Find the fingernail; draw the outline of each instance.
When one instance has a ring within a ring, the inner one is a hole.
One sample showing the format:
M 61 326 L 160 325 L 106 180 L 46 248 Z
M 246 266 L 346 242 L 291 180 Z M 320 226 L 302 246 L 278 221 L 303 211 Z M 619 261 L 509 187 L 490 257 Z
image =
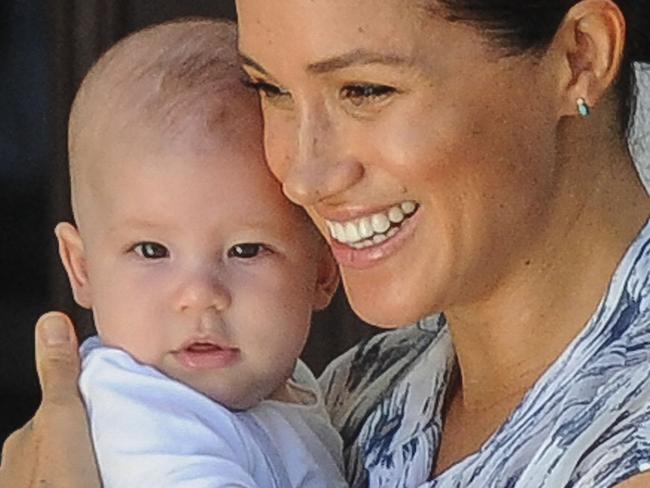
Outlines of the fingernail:
M 43 323 L 43 337 L 46 344 L 51 346 L 64 344 L 70 342 L 69 329 L 68 325 L 62 319 L 52 318 Z

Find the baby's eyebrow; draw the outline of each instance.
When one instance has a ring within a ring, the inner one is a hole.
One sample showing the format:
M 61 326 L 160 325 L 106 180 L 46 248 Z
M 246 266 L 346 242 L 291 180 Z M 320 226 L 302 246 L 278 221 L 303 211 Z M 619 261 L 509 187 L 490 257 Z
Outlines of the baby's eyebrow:
M 145 229 L 152 229 L 161 227 L 162 223 L 153 221 L 140 218 L 131 217 L 126 219 L 115 222 L 109 226 L 109 230 L 115 230 L 126 227 L 130 228 Z

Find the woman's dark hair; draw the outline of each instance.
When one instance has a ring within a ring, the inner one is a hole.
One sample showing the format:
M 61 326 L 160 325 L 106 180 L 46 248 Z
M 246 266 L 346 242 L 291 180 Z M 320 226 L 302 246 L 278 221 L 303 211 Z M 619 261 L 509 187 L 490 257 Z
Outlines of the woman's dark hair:
M 477 26 L 509 54 L 520 54 L 526 52 L 542 52 L 549 46 L 566 14 L 580 0 L 434 0 L 431 10 L 439 14 L 441 7 L 443 16 L 451 21 L 462 22 Z M 621 120 L 623 124 L 623 130 L 629 130 L 633 123 L 636 104 L 637 88 L 634 63 L 650 63 L 650 0 L 615 0 L 627 21 L 627 37 L 623 63 L 616 86 L 621 100 Z

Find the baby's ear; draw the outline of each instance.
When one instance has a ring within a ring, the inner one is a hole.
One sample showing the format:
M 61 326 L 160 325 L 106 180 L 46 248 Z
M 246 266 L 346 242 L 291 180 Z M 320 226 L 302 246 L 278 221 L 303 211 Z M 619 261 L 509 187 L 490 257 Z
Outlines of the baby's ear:
M 90 284 L 88 278 L 85 252 L 83 242 L 77 228 L 72 224 L 65 222 L 61 222 L 55 228 L 55 234 L 58 240 L 59 252 L 60 257 L 69 279 L 75 301 L 81 306 L 89 309 L 92 305 L 90 289 Z
M 339 274 L 337 265 L 331 253 L 329 246 L 324 243 L 319 251 L 318 260 L 317 278 L 314 301 L 314 310 L 322 310 L 328 306 L 337 289 L 339 282 Z

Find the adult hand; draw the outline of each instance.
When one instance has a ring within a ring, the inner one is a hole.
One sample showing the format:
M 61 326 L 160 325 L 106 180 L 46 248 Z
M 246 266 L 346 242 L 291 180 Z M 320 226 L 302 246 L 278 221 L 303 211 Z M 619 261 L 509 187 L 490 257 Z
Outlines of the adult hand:
M 0 488 L 97 488 L 101 486 L 90 437 L 86 413 L 77 386 L 80 367 L 76 337 L 70 320 L 62 313 L 49 313 L 40 318 L 36 327 L 36 359 L 43 399 L 39 408 L 32 420 L 9 437 L 3 446 L 0 470 Z

